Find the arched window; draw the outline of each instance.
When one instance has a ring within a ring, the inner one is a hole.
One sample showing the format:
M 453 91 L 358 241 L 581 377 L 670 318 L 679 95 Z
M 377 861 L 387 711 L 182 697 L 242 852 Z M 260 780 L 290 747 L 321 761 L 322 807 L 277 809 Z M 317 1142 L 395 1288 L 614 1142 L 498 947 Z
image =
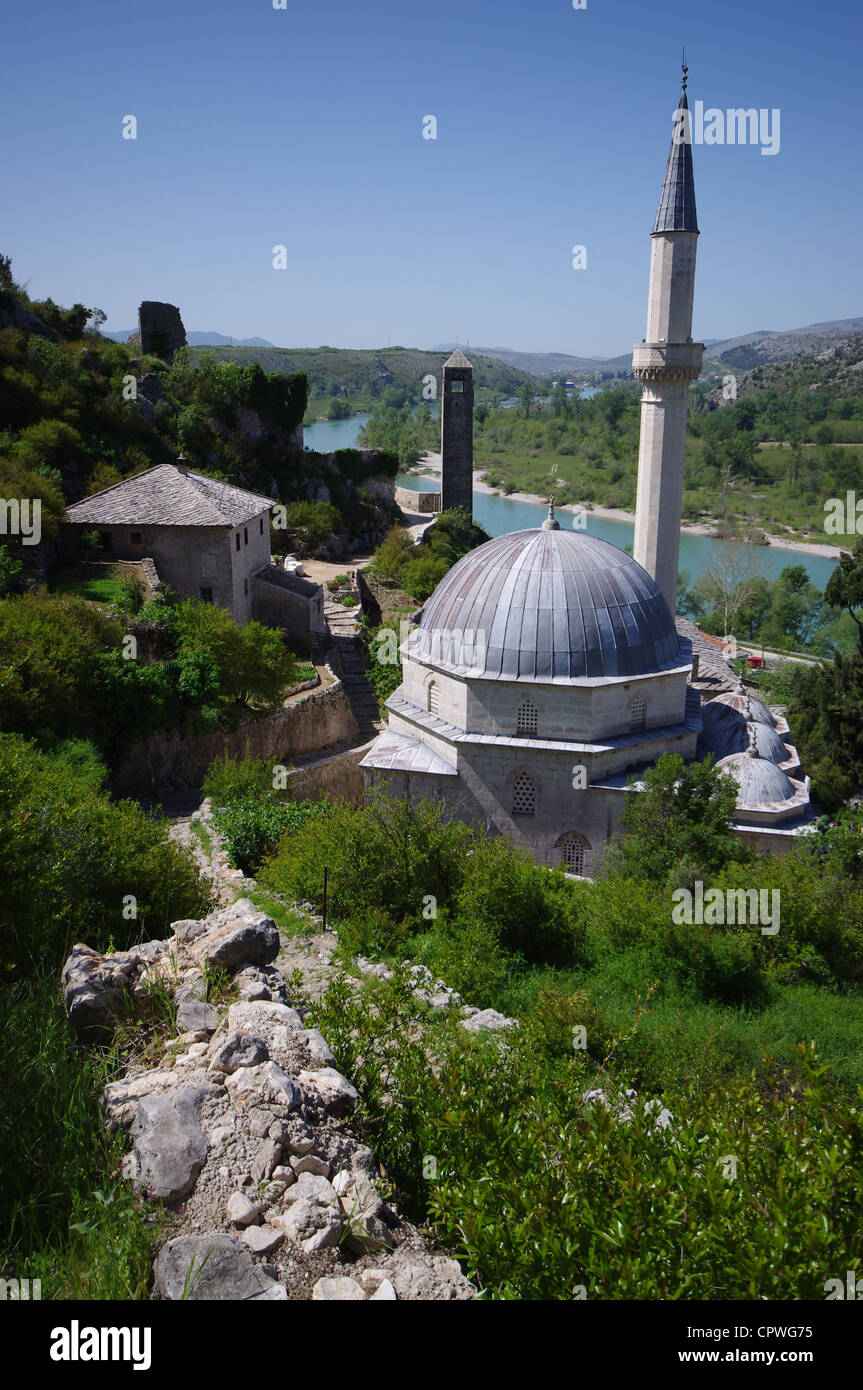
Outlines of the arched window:
M 433 714 L 437 714 L 439 705 L 439 686 L 437 682 L 433 680 L 429 683 L 427 695 L 427 703 L 428 711 Z
M 643 730 L 645 726 L 646 716 L 646 704 L 642 697 L 636 695 L 632 701 L 630 707 L 630 731 L 633 732 Z
M 538 711 L 531 701 L 525 699 L 518 708 L 517 717 L 517 735 L 526 736 L 532 736 L 537 733 L 538 723 Z
M 531 816 L 535 815 L 536 799 L 535 785 L 532 778 L 526 773 L 520 773 L 513 781 L 513 795 L 512 812 L 513 816 L 519 815 L 524 816 Z
M 579 876 L 584 876 L 586 851 L 590 848 L 589 844 L 583 836 L 573 831 L 561 836 L 556 843 L 556 847 L 560 852 L 560 862 L 565 872 Z

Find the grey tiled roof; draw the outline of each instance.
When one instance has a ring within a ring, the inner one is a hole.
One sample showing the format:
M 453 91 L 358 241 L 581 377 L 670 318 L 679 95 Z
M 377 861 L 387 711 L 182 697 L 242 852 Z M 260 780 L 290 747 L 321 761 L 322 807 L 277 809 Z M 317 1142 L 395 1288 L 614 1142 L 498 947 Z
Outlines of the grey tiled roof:
M 469 552 L 448 572 L 425 605 L 421 622 L 407 645 L 409 652 L 431 651 L 430 663 L 452 673 L 480 678 L 567 684 L 590 678 L 624 678 L 677 668 L 687 662 L 690 648 L 678 636 L 670 610 L 651 576 L 631 557 L 615 546 L 583 532 L 534 529 L 503 535 Z M 469 661 L 464 657 L 465 632 L 475 636 Z
M 388 771 L 458 776 L 457 769 L 432 749 L 413 737 L 392 731 L 385 731 L 376 740 L 371 750 L 359 764 L 362 768 L 382 769 Z
M 273 499 L 192 472 L 182 473 L 172 464 L 156 466 L 74 504 L 67 509 L 66 520 L 94 525 L 165 526 L 238 526 L 258 516 L 273 505 Z
M 682 138 L 678 144 L 673 138 L 668 158 L 665 176 L 653 229 L 653 233 L 679 231 L 698 232 L 697 222 L 691 142 Z M 688 112 L 687 95 L 682 91 L 678 109 Z M 682 128 L 676 123 L 675 131 Z
M 458 347 L 444 364 L 445 368 L 472 368 L 472 365 Z

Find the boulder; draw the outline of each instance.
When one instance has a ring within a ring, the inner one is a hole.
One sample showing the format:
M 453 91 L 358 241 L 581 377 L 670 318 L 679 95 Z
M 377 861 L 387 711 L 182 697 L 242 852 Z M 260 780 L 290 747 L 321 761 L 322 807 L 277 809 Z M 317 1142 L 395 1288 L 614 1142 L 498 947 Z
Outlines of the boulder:
M 232 1224 L 242 1227 L 248 1226 L 258 1222 L 263 1214 L 260 1206 L 252 1201 L 243 1193 L 234 1192 L 228 1200 L 227 1205 L 227 1215 Z
M 303 1087 L 290 1077 L 275 1062 L 269 1061 L 257 1066 L 241 1068 L 226 1078 L 225 1085 L 234 1104 L 240 1106 L 261 1101 L 296 1109 L 304 1102 Z
M 233 920 L 222 926 L 211 929 L 191 943 L 190 951 L 202 965 L 234 970 L 251 965 L 266 966 L 278 956 L 280 945 L 279 933 L 274 921 L 268 917 L 262 917 L 256 920 L 244 919 Z
M 201 1103 L 208 1091 L 206 1087 L 188 1087 L 161 1095 L 144 1096 L 140 1102 L 132 1130 L 134 1142 L 133 1151 L 139 1183 L 147 1189 L 148 1195 L 160 1198 L 169 1203 L 179 1200 L 192 1190 L 206 1158 L 208 1145 L 201 1123 L 200 1114 Z
M 339 1119 L 351 1111 L 359 1100 L 359 1094 L 355 1087 L 340 1073 L 331 1067 L 323 1067 L 316 1070 L 304 1070 L 299 1073 L 299 1082 L 308 1093 L 311 1099 L 318 1099 L 327 1113 Z
M 215 1231 L 199 1235 L 179 1237 L 168 1242 L 161 1250 L 154 1264 L 154 1297 L 166 1300 L 211 1301 L 287 1301 L 287 1290 L 268 1275 L 254 1259 L 248 1247 L 233 1235 Z
M 62 969 L 61 979 L 65 1008 L 70 1025 L 77 1037 L 83 1040 L 96 1040 L 110 1034 L 118 1017 L 128 1013 L 133 1002 L 133 989 L 144 964 L 143 958 L 137 950 L 104 956 L 80 942 L 73 947 Z
M 359 1283 L 351 1277 L 325 1277 L 318 1279 L 312 1290 L 312 1301 L 367 1301 L 368 1296 Z
M 462 1027 L 468 1031 L 476 1033 L 486 1030 L 492 1031 L 505 1030 L 517 1026 L 517 1021 L 506 1017 L 494 1009 L 489 1008 L 475 1013 L 462 1020 Z
M 231 1075 L 241 1068 L 257 1066 L 269 1060 L 270 1056 L 267 1046 L 261 1038 L 234 1030 L 213 1043 L 209 1049 L 210 1069 Z
M 398 1300 L 429 1301 L 462 1301 L 472 1298 L 476 1291 L 463 1274 L 457 1261 L 446 1256 L 434 1255 L 413 1248 L 407 1249 L 403 1247 L 386 1260 L 385 1271 Z
M 277 1216 L 272 1223 L 282 1231 L 290 1241 L 298 1245 L 307 1253 L 334 1247 L 338 1244 L 344 1229 L 344 1223 L 338 1207 L 312 1200 L 307 1197 L 291 1203 L 285 1211 Z M 286 1196 L 297 1189 L 292 1187 Z

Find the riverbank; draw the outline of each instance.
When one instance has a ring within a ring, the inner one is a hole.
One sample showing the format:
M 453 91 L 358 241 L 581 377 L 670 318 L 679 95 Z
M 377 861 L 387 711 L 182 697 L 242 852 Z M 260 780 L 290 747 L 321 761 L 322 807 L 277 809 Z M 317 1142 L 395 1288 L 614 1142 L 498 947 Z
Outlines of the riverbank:
M 844 552 L 839 547 L 825 543 L 804 541 L 800 539 L 766 534 L 768 547 L 797 552 L 837 561 Z M 504 493 L 498 488 L 493 488 L 484 482 L 484 470 L 475 470 L 473 474 L 473 491 L 482 495 L 499 497 L 512 502 L 520 502 L 532 505 L 546 505 L 548 498 L 540 495 L 521 492 Z M 587 514 L 594 517 L 634 525 L 635 513 L 621 509 L 590 503 L 584 505 Z M 426 476 L 439 476 L 441 471 L 441 453 L 430 452 L 420 459 L 414 469 Z M 694 523 L 681 523 L 680 532 L 709 539 L 716 539 L 714 526 L 702 522 Z M 563 512 L 574 512 L 575 504 L 567 504 L 558 509 Z

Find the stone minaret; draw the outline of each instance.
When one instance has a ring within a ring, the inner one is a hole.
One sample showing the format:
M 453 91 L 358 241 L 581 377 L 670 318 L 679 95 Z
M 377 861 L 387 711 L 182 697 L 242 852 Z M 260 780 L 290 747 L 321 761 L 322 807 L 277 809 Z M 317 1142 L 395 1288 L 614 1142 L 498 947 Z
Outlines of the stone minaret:
M 700 374 L 704 346 L 691 340 L 697 236 L 697 223 L 688 107 L 686 95 L 687 70 L 684 65 L 681 96 L 665 176 L 653 230 L 646 338 L 633 349 L 633 373 L 643 384 L 634 549 L 634 558 L 652 575 L 674 615 L 676 611 L 678 564 L 689 383 Z
M 442 367 L 441 400 L 441 449 L 442 457 L 441 506 L 443 510 L 453 507 L 463 507 L 472 517 L 473 425 L 474 391 L 471 364 L 460 350 L 456 350 Z

